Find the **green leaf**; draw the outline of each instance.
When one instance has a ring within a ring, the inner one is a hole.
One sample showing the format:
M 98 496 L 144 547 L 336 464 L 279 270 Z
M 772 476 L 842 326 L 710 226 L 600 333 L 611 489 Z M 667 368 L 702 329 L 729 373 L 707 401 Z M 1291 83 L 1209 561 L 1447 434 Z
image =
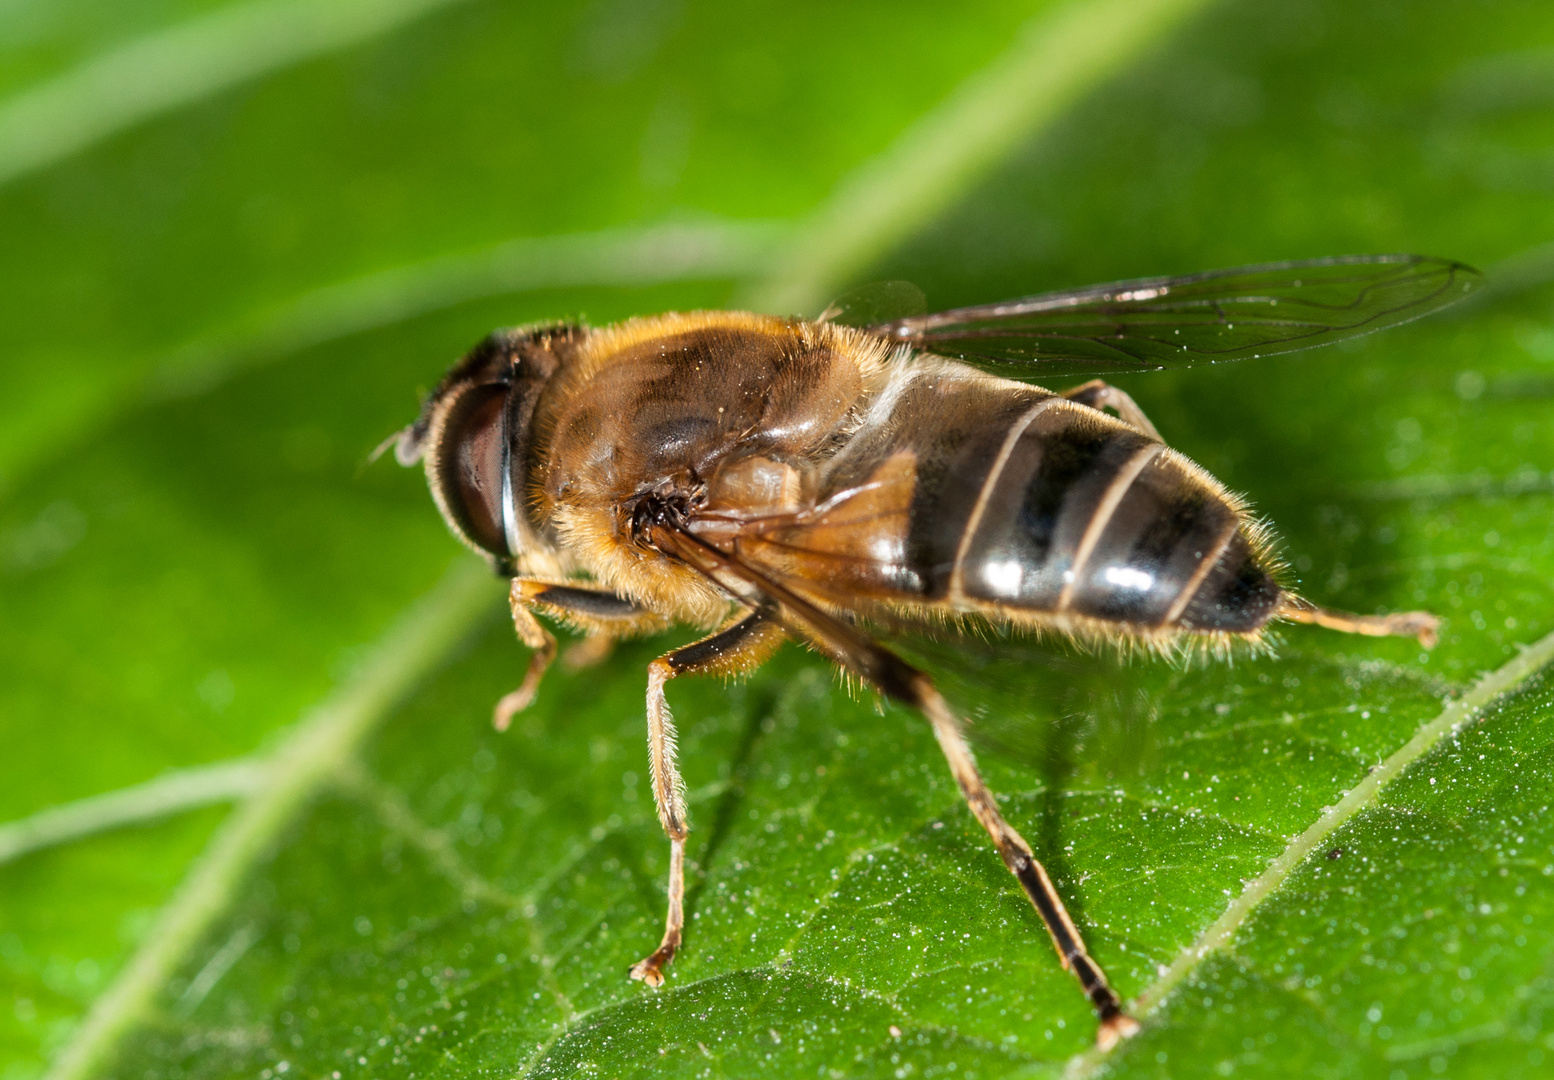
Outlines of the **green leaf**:
M 339 1 L 307 24 L 280 0 L 108 7 L 86 1 L 0 9 L 0 217 L 7 355 L 0 377 L 0 725 L 8 752 L 0 824 L 0 1076 L 758 1076 L 1539 1076 L 1549 1070 L 1554 842 L 1549 825 L 1554 469 L 1550 139 L 1554 16 L 1543 4 L 1316 0 L 1275 6 L 1114 0 L 1028 6 L 597 4 L 584 8 Z M 455 355 L 492 326 L 584 312 L 593 320 L 736 301 L 799 311 L 870 277 L 915 281 L 935 308 L 1102 280 L 1275 259 L 1398 249 L 1462 258 L 1491 271 L 1484 297 L 1448 315 L 1319 353 L 1121 380 L 1167 437 L 1268 515 L 1306 595 L 1357 611 L 1427 607 L 1447 617 L 1439 649 L 1287 628 L 1277 656 L 1175 666 L 1040 646 L 941 655 L 942 681 L 974 721 L 983 767 L 1145 1030 L 1109 1056 L 1091 1050 L 1095 1020 L 964 806 L 921 719 L 847 694 L 815 656 L 789 648 L 748 682 L 671 684 L 692 808 L 687 943 L 660 992 L 624 978 L 661 932 L 668 854 L 647 790 L 641 704 L 646 663 L 685 634 L 630 644 L 588 673 L 555 672 L 505 736 L 488 717 L 523 666 L 492 580 L 456 553 L 415 474 L 362 461 Z M 82 92 L 103 75 L 152 80 L 121 100 Z M 232 25 L 270 27 L 232 59 Z M 27 160 L 15 131 L 66 149 Z

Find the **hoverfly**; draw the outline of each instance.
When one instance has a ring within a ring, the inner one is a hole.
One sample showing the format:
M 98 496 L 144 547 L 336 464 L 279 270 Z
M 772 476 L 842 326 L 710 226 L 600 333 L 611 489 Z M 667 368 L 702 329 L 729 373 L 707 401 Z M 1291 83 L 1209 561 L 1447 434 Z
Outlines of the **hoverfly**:
M 1452 261 L 1414 256 L 1364 256 L 1279 264 L 1112 284 L 906 318 L 851 317 L 843 305 L 812 321 L 724 310 L 668 314 L 597 328 L 570 322 L 492 333 L 448 372 L 415 423 L 395 436 L 400 464 L 423 462 L 433 498 L 455 534 L 508 578 L 517 636 L 534 651 L 521 685 L 495 706 L 499 730 L 532 701 L 557 644 L 535 615 L 555 618 L 605 642 L 686 622 L 709 633 L 648 666 L 646 708 L 653 798 L 672 851 L 663 942 L 629 972 L 654 987 L 681 945 L 687 812 L 664 685 L 681 674 L 749 672 L 792 637 L 928 719 L 967 803 L 1043 920 L 1064 967 L 1073 973 L 1097 1012 L 1102 1047 L 1136 1030 L 1029 845 L 1005 819 L 978 771 L 960 722 L 928 677 L 879 641 L 875 628 L 909 622 L 984 620 L 1002 626 L 1165 649 L 1186 642 L 1257 642 L 1272 620 L 1312 623 L 1345 632 L 1435 639 L 1436 618 L 1423 612 L 1370 616 L 1323 610 L 1281 584 L 1269 537 L 1237 496 L 1166 444 L 1130 396 L 1098 379 L 1057 394 L 1016 378 L 1170 368 L 1312 348 L 1401 323 L 1457 301 L 1481 280 L 1476 270 Z

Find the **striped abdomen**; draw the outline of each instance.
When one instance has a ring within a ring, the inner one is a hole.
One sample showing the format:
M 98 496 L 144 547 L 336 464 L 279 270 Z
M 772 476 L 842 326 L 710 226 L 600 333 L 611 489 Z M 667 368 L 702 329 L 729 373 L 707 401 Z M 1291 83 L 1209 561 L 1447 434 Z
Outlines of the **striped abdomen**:
M 1255 632 L 1271 618 L 1282 597 L 1243 510 L 1219 484 L 1184 457 L 1109 415 L 1025 385 L 987 378 L 956 365 L 947 365 L 933 378 L 918 378 L 898 393 L 871 457 L 910 451 L 916 465 L 902 561 L 920 597 L 959 608 L 989 606 L 1127 624 L 1136 630 Z

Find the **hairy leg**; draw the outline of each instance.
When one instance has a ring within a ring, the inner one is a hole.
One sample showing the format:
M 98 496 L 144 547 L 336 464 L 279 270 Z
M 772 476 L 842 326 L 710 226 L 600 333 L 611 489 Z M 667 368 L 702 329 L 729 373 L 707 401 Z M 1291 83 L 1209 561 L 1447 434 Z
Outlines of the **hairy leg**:
M 895 659 L 900 668 L 889 695 L 915 707 L 927 717 L 951 771 L 973 815 L 990 836 L 1000 856 L 1040 916 L 1065 969 L 1073 973 L 1101 1020 L 1096 1041 L 1104 1050 L 1138 1031 L 1139 1024 L 1123 1011 L 1122 1002 L 1108 982 L 1102 969 L 1088 954 L 1080 932 L 1071 919 L 1054 884 L 1024 838 L 1002 818 L 994 796 L 981 776 L 959 721 L 927 676 Z
M 1127 393 L 1101 380 L 1097 379 L 1065 392 L 1061 396 L 1099 410 L 1109 407 L 1115 409 L 1122 420 L 1152 438 L 1163 441 L 1152 423 L 1141 409 Z
M 658 658 L 650 665 L 647 692 L 648 738 L 652 789 L 661 824 L 672 845 L 665 933 L 658 949 L 631 967 L 629 975 L 655 987 L 663 984 L 663 969 L 671 962 L 681 943 L 684 917 L 684 853 L 688 829 L 683 782 L 676 764 L 676 733 L 664 693 L 664 684 L 674 676 L 697 673 L 732 674 L 748 670 L 762 663 L 782 640 L 782 629 L 761 610 L 739 618 L 708 637 Z
M 617 637 L 607 632 L 593 632 L 567 649 L 561 656 L 561 661 L 564 671 L 575 672 L 589 669 L 605 662 L 613 652 Z
M 493 722 L 497 730 L 506 731 L 513 717 L 532 703 L 544 674 L 556 656 L 556 640 L 534 615 L 536 611 L 555 616 L 591 631 L 593 636 L 618 636 L 662 627 L 662 620 L 613 593 L 576 584 L 514 578 L 510 585 L 510 607 L 517 635 L 524 644 L 534 650 L 521 685 L 501 698 L 494 709 Z
M 928 719 L 970 810 L 992 838 L 1001 857 L 1041 917 L 1065 968 L 1073 972 L 1099 1017 L 1097 1044 L 1106 1049 L 1139 1030 L 1139 1024 L 1123 1011 L 1121 1000 L 1086 949 L 1052 882 L 1024 839 L 1005 821 L 977 769 L 958 720 L 926 674 L 908 664 L 858 626 L 831 615 L 797 592 L 731 553 L 716 548 L 687 531 L 665 527 L 658 541 L 750 604 L 767 604 L 787 630 L 805 639 L 849 671 L 868 681 L 886 696 L 920 710 Z
M 1295 622 L 1315 625 L 1342 632 L 1373 636 L 1414 636 L 1425 648 L 1433 648 L 1438 639 L 1439 618 L 1427 612 L 1396 612 L 1378 616 L 1369 616 L 1323 608 L 1303 600 L 1291 598 L 1286 600 L 1277 613 L 1279 617 Z

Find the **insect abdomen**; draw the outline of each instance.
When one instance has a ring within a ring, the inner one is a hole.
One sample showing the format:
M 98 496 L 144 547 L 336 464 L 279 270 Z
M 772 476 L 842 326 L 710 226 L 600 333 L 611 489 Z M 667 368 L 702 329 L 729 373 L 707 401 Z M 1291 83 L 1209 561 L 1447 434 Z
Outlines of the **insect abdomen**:
M 937 493 L 919 489 L 917 502 L 934 504 L 933 515 L 914 515 L 913 529 L 930 596 L 956 604 L 969 600 L 1048 614 L 1068 614 L 1145 628 L 1254 633 L 1272 616 L 1282 596 L 1250 534 L 1244 513 L 1214 481 L 1181 455 L 1110 417 L 1060 397 L 1036 401 L 1001 432 L 990 432 L 961 446 L 955 465 L 934 476 L 920 476 L 920 486 L 947 486 Z

